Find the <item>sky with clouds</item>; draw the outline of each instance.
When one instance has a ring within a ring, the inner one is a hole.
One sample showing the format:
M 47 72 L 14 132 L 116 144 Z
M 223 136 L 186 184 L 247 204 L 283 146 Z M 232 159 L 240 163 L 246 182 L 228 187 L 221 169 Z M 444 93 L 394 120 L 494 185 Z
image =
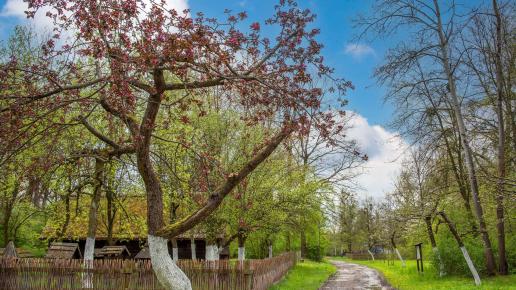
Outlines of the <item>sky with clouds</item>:
M 385 52 L 389 47 L 394 45 L 393 40 L 386 40 L 369 42 L 356 39 L 358 30 L 354 29 L 352 19 L 359 13 L 368 13 L 373 0 L 334 0 L 312 1 L 300 0 L 300 6 L 311 9 L 317 16 L 315 26 L 321 29 L 320 41 L 324 44 L 323 54 L 327 62 L 336 69 L 336 74 L 349 80 L 354 84 L 355 89 L 349 91 L 346 97 L 350 102 L 346 109 L 355 112 L 356 116 L 353 121 L 353 127 L 347 136 L 356 139 L 361 148 L 369 157 L 362 174 L 358 180 L 358 184 L 363 188 L 359 190 L 359 196 L 367 196 L 380 197 L 392 190 L 394 177 L 400 169 L 401 159 L 408 145 L 394 132 L 389 129 L 387 125 L 391 119 L 392 109 L 391 105 L 383 103 L 384 88 L 377 85 L 372 75 L 375 66 L 379 65 Z M 262 21 L 272 14 L 276 0 L 166 0 L 169 6 L 182 10 L 189 7 L 195 13 L 201 11 L 210 17 L 224 17 L 223 11 L 227 8 L 235 12 L 246 11 L 252 21 Z M 24 12 L 26 7 L 23 0 L 0 0 L 0 40 L 6 39 L 15 25 L 27 22 Z M 40 13 L 33 21 L 37 28 L 43 28 L 50 22 Z

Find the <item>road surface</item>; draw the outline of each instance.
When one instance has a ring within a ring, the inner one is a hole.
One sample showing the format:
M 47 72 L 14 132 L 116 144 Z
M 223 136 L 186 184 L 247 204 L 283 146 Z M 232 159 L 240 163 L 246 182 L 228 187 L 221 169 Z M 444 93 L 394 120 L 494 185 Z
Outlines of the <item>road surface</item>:
M 395 289 L 390 286 L 382 275 L 376 270 L 360 265 L 339 261 L 331 261 L 337 268 L 337 272 L 329 278 L 323 286 L 318 290 L 354 290 L 363 289 L 386 290 L 390 290 Z

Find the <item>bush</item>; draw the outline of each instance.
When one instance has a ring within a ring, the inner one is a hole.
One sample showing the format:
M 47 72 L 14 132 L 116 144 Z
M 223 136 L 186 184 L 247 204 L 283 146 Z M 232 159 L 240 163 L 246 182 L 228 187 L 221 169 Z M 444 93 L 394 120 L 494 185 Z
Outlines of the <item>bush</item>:
M 463 256 L 462 252 L 453 238 L 449 236 L 442 237 L 438 245 L 439 250 L 446 274 L 451 275 L 460 275 L 469 276 L 471 273 Z M 483 250 L 481 242 L 471 239 L 463 241 L 467 250 L 479 274 L 485 274 L 485 267 L 484 263 Z M 437 256 L 433 255 L 432 260 L 434 265 L 438 265 Z
M 307 252 L 306 254 L 307 258 L 318 262 L 322 261 L 323 255 L 323 248 L 316 245 L 313 246 L 309 245 L 311 246 L 307 246 Z

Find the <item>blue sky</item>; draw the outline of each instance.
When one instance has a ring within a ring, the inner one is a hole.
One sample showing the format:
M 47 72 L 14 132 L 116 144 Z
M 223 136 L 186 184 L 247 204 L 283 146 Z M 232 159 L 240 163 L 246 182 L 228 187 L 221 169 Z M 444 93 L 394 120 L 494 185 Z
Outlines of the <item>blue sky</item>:
M 355 32 L 352 28 L 351 20 L 358 12 L 366 12 L 372 1 L 332 0 L 324 1 L 299 1 L 302 7 L 311 9 L 318 16 L 314 26 L 321 29 L 320 41 L 325 45 L 323 53 L 328 63 L 335 68 L 338 76 L 352 81 L 356 88 L 348 93 L 347 98 L 350 102 L 347 109 L 358 112 L 372 123 L 384 125 L 389 121 L 392 111 L 388 104 L 383 104 L 382 97 L 385 91 L 377 85 L 371 77 L 374 66 L 379 63 L 386 47 L 386 43 L 379 42 L 367 43 L 362 42 L 358 43 L 351 42 Z M 250 21 L 263 20 L 273 13 L 273 7 L 278 0 L 190 0 L 187 4 L 194 13 L 200 11 L 211 17 L 224 17 L 223 11 L 227 8 L 236 11 L 248 11 Z M 4 12 L 0 19 L 0 39 L 5 39 L 11 31 L 13 26 L 24 21 L 17 13 L 16 17 L 11 13 L 5 13 L 6 0 L 0 0 L 0 6 Z
M 298 0 L 301 7 L 310 9 L 318 16 L 314 26 L 322 30 L 319 39 L 324 45 L 323 54 L 328 64 L 335 68 L 337 76 L 352 81 L 356 90 L 350 90 L 346 97 L 350 101 L 347 110 L 355 112 L 356 116 L 352 122 L 353 127 L 347 135 L 356 140 L 365 153 L 369 155 L 369 160 L 365 165 L 363 173 L 356 181 L 361 188 L 358 192 L 360 197 L 366 196 L 381 197 L 393 189 L 393 183 L 401 167 L 401 161 L 407 150 L 408 144 L 398 134 L 387 127 L 393 113 L 392 106 L 382 102 L 386 89 L 378 86 L 372 76 L 374 68 L 381 63 L 387 49 L 395 45 L 396 38 L 389 38 L 371 42 L 357 41 L 355 37 L 358 32 L 352 28 L 352 19 L 359 13 L 368 13 L 374 0 Z M 273 13 L 273 7 L 279 0 L 166 0 L 168 5 L 179 10 L 189 7 L 193 13 L 202 11 L 208 17 L 224 17 L 224 9 L 230 9 L 235 12 L 246 11 L 249 16 L 249 23 L 256 21 L 262 21 Z M 27 22 L 23 12 L 26 6 L 22 0 L 0 0 L 0 39 L 6 39 L 15 24 L 22 24 Z M 34 21 L 36 29 L 40 29 L 48 21 L 41 12 Z

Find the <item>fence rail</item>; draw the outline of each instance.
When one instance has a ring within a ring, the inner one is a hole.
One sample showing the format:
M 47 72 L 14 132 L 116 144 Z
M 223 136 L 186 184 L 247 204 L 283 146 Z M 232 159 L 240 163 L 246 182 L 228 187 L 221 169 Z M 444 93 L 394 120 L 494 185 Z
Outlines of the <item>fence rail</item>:
M 86 279 L 90 288 L 104 290 L 119 289 L 144 290 L 154 290 L 163 289 L 154 275 L 150 261 L 138 260 L 95 260 L 87 266 L 82 260 L 67 260 L 34 258 L 26 259 L 14 259 L 0 259 L 0 289 L 24 289 L 31 290 L 42 289 L 55 290 L 60 289 L 67 290 L 84 289 Z M 274 283 L 280 280 L 296 262 L 296 253 L 290 252 L 269 259 L 237 261 L 224 260 L 214 261 L 192 260 L 179 260 L 177 264 L 191 280 L 193 289 L 204 290 L 223 290 L 227 289 L 258 290 L 264 290 Z

